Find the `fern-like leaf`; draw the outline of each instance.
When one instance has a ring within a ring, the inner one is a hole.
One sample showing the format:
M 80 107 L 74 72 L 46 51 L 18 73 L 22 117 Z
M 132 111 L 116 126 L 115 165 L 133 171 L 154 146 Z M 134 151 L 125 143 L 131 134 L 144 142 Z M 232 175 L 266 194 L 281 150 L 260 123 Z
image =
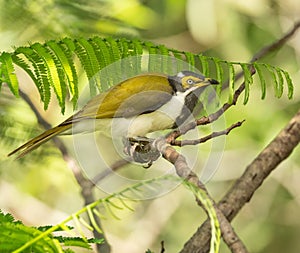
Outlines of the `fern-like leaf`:
M 7 83 L 8 86 L 13 94 L 18 97 L 19 96 L 18 85 L 18 81 L 16 76 L 14 67 L 13 66 L 13 62 L 11 54 L 4 52 L 0 55 L 1 70 L 0 73 L 0 81 L 2 85 L 3 82 Z
M 91 243 L 95 243 L 99 244 L 103 243 L 103 240 L 105 239 L 101 239 L 91 238 L 86 240 L 82 240 L 84 239 L 80 237 L 67 237 L 59 236 L 55 236 L 53 237 L 61 243 L 62 243 L 66 246 L 78 247 L 88 249 L 92 249 L 90 245 Z
M 102 38 L 96 36 L 88 39 L 81 38 L 77 39 L 65 38 L 58 41 L 49 41 L 43 44 L 35 43 L 27 47 L 17 47 L 14 52 L 10 53 L 3 52 L 0 56 L 0 82 L 8 85 L 14 95 L 18 96 L 18 81 L 15 73 L 14 64 L 18 65 L 27 72 L 34 82 L 38 90 L 45 109 L 47 109 L 51 96 L 51 86 L 56 95 L 63 113 L 65 106 L 65 102 L 68 92 L 75 108 L 78 97 L 78 72 L 74 57 L 77 57 L 90 82 L 90 92 L 93 96 L 98 91 L 102 92 L 106 90 L 118 81 L 124 78 L 133 76 L 147 70 L 150 72 L 163 72 L 169 74 L 182 70 L 185 60 L 189 65 L 188 69 L 201 68 L 202 73 L 206 76 L 216 73 L 216 78 L 219 82 L 223 82 L 225 69 L 228 70 L 230 80 L 229 101 L 232 97 L 236 72 L 234 68 L 239 67 L 243 70 L 245 83 L 245 90 L 244 103 L 248 102 L 250 91 L 250 84 L 253 84 L 252 74 L 248 68 L 253 67 L 258 74 L 261 83 L 262 99 L 266 94 L 266 81 L 264 69 L 271 74 L 273 82 L 276 97 L 282 96 L 285 81 L 288 88 L 288 97 L 291 98 L 293 94 L 293 86 L 291 78 L 287 72 L 277 67 L 262 63 L 256 63 L 251 64 L 236 62 L 230 62 L 213 57 L 208 57 L 202 54 L 195 54 L 188 52 L 184 52 L 168 48 L 162 45 L 155 45 L 154 43 L 141 41 L 136 39 L 132 40 L 124 39 Z M 115 62 L 115 71 L 120 73 L 109 73 L 106 67 Z M 221 92 L 222 88 L 220 84 L 216 90 Z M 125 61 L 118 61 L 133 56 L 133 57 Z M 147 63 L 143 56 L 148 55 Z M 100 77 L 97 73 L 101 71 Z M 176 62 L 174 59 L 180 59 Z
M 30 47 L 20 47 L 18 48 L 17 48 L 14 54 L 18 56 L 20 54 L 24 56 L 30 63 L 32 65 L 35 77 L 34 82 L 35 80 L 35 84 L 38 89 L 41 99 L 44 104 L 44 109 L 47 109 L 50 101 L 50 95 L 51 97 L 50 89 L 49 80 L 43 76 L 47 75 L 46 71 L 46 67 L 43 65 L 43 61 L 39 55 Z M 25 71 L 29 74 L 30 72 L 26 67 Z M 18 65 L 22 68 L 23 64 L 21 61 L 22 65 Z M 20 62 L 14 62 L 17 64 Z
M 50 50 L 51 55 L 52 55 L 55 62 L 58 67 L 58 71 L 60 82 L 60 83 L 63 87 L 66 84 L 64 83 L 68 84 L 71 97 L 71 99 L 73 102 L 73 108 L 74 106 L 75 108 L 78 97 L 78 81 L 75 67 L 73 63 L 72 57 L 72 53 L 65 47 L 64 48 L 60 42 L 59 44 L 54 41 L 49 41 L 46 43 Z
M 60 61 L 57 59 L 53 57 L 47 47 L 42 45 L 40 43 L 36 43 L 32 45 L 31 44 L 31 48 L 35 50 L 38 55 L 41 56 L 42 60 L 43 60 L 43 64 L 40 66 L 45 68 L 44 74 L 46 72 L 45 81 L 47 80 L 48 81 L 50 86 L 54 88 L 54 91 L 56 95 L 59 102 L 60 107 L 62 108 L 62 112 L 64 112 L 65 106 L 66 88 L 63 71 Z
M 256 70 L 258 74 L 259 80 L 260 78 L 261 88 L 261 99 L 264 99 L 266 96 L 266 82 L 262 72 L 261 65 L 255 62 L 254 61 L 253 65 Z
M 95 74 L 99 72 L 100 68 L 95 51 L 92 46 L 89 42 L 88 40 L 81 38 L 82 39 L 75 40 L 75 44 L 76 48 L 75 47 L 75 52 L 80 60 L 82 65 L 83 66 L 90 81 L 90 91 L 92 97 L 96 94 L 96 87 L 101 88 L 99 76 Z
M 41 239 L 30 245 L 29 249 L 26 245 L 23 249 L 25 250 L 18 250 L 22 247 L 27 244 L 27 242 L 32 240 L 43 233 L 36 228 L 23 225 L 20 221 L 14 221 L 11 215 L 5 215 L 0 211 L 0 252 L 16 252 L 14 253 L 22 252 L 26 253 L 33 252 L 41 253 L 46 252 L 54 253 L 63 252 L 61 246 L 50 235 L 42 237 Z
M 98 61 L 100 65 L 101 69 L 104 69 L 104 71 L 103 75 L 107 77 L 111 77 L 110 72 L 109 74 L 105 68 L 107 66 L 113 62 L 113 59 L 109 49 L 109 45 L 106 42 L 106 40 L 104 40 L 98 37 L 95 37 L 90 41 L 93 46 L 94 44 L 97 53 Z M 101 83 L 100 92 L 109 88 L 109 84 L 110 86 L 112 84 L 108 78 L 106 82 Z

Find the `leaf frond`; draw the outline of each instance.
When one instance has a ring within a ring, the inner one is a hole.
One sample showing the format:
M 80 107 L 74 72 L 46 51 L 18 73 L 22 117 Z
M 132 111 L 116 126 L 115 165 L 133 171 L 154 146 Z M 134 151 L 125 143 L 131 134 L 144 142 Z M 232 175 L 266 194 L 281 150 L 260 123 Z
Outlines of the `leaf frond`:
M 52 40 L 44 43 L 35 43 L 26 47 L 17 47 L 12 53 L 2 52 L 0 56 L 0 87 L 5 82 L 14 95 L 18 96 L 19 83 L 15 72 L 14 63 L 26 71 L 35 84 L 39 92 L 41 100 L 44 104 L 44 109 L 48 108 L 51 97 L 52 89 L 55 94 L 63 113 L 66 99 L 69 95 L 75 108 L 79 96 L 78 79 L 79 67 L 83 69 L 89 80 L 89 85 L 91 96 L 108 89 L 120 79 L 119 75 L 133 76 L 145 71 L 169 73 L 170 71 L 199 68 L 205 76 L 211 77 L 211 73 L 215 73 L 214 78 L 222 83 L 227 75 L 229 79 L 229 100 L 231 100 L 234 89 L 234 84 L 237 73 L 236 68 L 243 70 L 245 86 L 244 105 L 248 102 L 251 89 L 250 85 L 254 82 L 249 68 L 254 68 L 260 80 L 261 97 L 265 98 L 267 89 L 265 72 L 271 75 L 274 86 L 275 96 L 280 98 L 283 93 L 284 83 L 287 83 L 288 97 L 291 98 L 293 94 L 293 84 L 289 73 L 278 67 L 263 63 L 254 62 L 253 64 L 226 61 L 215 57 L 209 57 L 202 54 L 195 54 L 168 48 L 163 45 L 157 45 L 151 42 L 143 41 L 135 39 L 131 40 L 123 38 L 118 39 L 110 38 L 103 38 L 96 36 L 88 39 L 82 38 L 74 39 L 66 38 L 56 41 Z M 114 62 L 116 68 L 115 73 L 109 73 L 106 67 Z M 217 87 L 217 92 L 224 91 L 222 85 Z M 141 57 L 146 55 L 148 58 L 147 62 Z M 128 59 L 125 63 L 119 60 Z M 78 59 L 81 66 L 77 66 Z M 190 65 L 183 64 L 184 61 Z
M 13 94 L 17 97 L 19 96 L 18 83 L 17 77 L 15 73 L 15 69 L 13 65 L 13 60 L 11 54 L 4 52 L 0 55 L 1 72 L 0 70 L 0 83 L 2 84 L 3 82 L 7 83 L 8 86 Z M 1 84 L 0 86 L 1 88 Z

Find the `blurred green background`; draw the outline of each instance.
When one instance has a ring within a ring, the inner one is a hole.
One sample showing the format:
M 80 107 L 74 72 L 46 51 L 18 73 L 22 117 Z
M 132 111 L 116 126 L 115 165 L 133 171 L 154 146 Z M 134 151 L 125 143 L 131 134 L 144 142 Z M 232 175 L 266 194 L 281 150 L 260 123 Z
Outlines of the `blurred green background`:
M 290 28 L 300 15 L 300 6 L 297 0 L 254 0 L 250 1 L 232 0 L 140 0 L 100 0 L 96 1 L 42 0 L 33 1 L 23 0 L 0 0 L 0 51 L 10 51 L 15 46 L 26 45 L 30 42 L 81 36 L 88 37 L 95 35 L 134 38 L 149 40 L 173 48 L 217 57 L 231 61 L 247 62 L 257 50 L 274 41 Z M 82 207 L 83 202 L 80 196 L 80 190 L 69 168 L 51 142 L 48 143 L 23 159 L 17 160 L 7 159 L 6 154 L 43 130 L 38 126 L 34 114 L 25 102 L 12 96 L 6 87 L 2 87 L 0 97 L 0 208 L 11 213 L 18 219 L 29 225 L 55 224 L 71 213 Z M 285 95 L 280 99 L 276 99 L 270 84 L 265 101 L 260 99 L 259 82 L 255 82 L 251 88 L 250 102 L 245 106 L 240 103 L 225 114 L 227 125 L 246 118 L 245 124 L 226 137 L 226 143 L 217 172 L 207 184 L 208 189 L 216 200 L 220 199 L 236 178 L 240 176 L 245 168 L 285 125 L 300 107 L 299 80 L 300 31 L 279 52 L 273 53 L 261 61 L 286 69 L 294 80 L 295 92 L 293 100 L 288 100 Z M 299 148 L 297 148 L 289 159 L 277 168 L 256 193 L 251 202 L 244 207 L 233 223 L 236 230 L 251 252 L 256 253 L 268 252 L 277 253 L 281 252 L 298 253 L 300 246 L 299 238 L 300 230 L 299 210 L 300 206 L 300 164 Z M 167 252 L 178 252 L 206 216 L 195 203 L 193 196 L 180 187 L 162 197 L 134 204 L 136 212 L 121 211 L 122 220 L 109 219 L 104 221 L 104 228 L 114 252 L 144 252 L 148 247 L 158 252 L 160 247 L 160 241 L 164 240 Z M 21 88 L 31 96 L 43 115 L 53 126 L 68 116 L 62 115 L 54 101 L 48 111 L 44 112 L 31 82 L 25 74 L 19 73 Z M 223 244 L 220 252 L 229 252 Z M 104 194 L 99 191 L 99 196 Z

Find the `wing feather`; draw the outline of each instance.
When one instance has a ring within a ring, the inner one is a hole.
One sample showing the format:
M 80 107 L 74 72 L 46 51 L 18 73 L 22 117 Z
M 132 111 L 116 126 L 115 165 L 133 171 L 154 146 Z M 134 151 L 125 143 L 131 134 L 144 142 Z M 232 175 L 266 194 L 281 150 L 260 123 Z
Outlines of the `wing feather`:
M 129 117 L 154 111 L 171 99 L 173 90 L 168 81 L 166 76 L 159 74 L 145 74 L 130 78 L 113 87 L 109 90 L 96 96 L 85 105 L 82 110 L 65 121 L 61 124 L 68 124 L 77 122 L 86 119 L 91 119 L 98 118 L 96 119 L 119 117 Z

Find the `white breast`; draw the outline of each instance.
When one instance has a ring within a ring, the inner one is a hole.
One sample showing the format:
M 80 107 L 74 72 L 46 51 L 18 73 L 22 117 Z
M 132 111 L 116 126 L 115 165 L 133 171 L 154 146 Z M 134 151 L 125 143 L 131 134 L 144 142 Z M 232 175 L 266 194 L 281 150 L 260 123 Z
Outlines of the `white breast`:
M 182 92 L 177 92 L 166 104 L 161 107 L 156 111 L 149 113 L 144 114 L 129 118 L 98 119 L 94 120 L 87 120 L 74 124 L 73 133 L 86 132 L 90 132 L 99 131 L 104 133 L 105 135 L 115 137 L 137 137 L 141 137 L 145 136 L 149 133 L 161 130 L 169 129 L 173 126 L 176 119 L 180 114 L 184 105 L 186 95 L 192 91 L 190 88 L 188 91 Z
M 130 124 L 128 130 L 127 136 L 131 137 L 138 136 L 146 136 L 147 133 L 150 133 L 155 131 L 169 129 L 173 126 L 176 119 L 180 114 L 184 105 L 186 95 L 192 91 L 192 90 L 198 88 L 196 87 L 184 92 L 177 92 L 166 104 L 161 107 L 156 111 L 151 113 L 140 115 L 130 120 Z

